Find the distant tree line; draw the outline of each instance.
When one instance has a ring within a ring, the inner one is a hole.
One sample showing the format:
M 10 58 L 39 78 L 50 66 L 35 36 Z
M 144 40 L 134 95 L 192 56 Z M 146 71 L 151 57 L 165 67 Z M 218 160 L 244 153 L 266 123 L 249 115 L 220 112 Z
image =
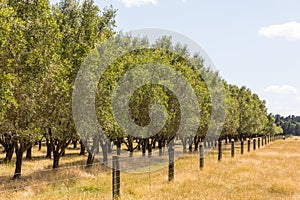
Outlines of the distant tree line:
M 286 117 L 282 116 L 278 114 L 276 115 L 275 116 L 275 121 L 276 125 L 280 126 L 283 130 L 284 135 L 291 134 L 295 135 L 300 136 L 300 116 L 290 115 Z

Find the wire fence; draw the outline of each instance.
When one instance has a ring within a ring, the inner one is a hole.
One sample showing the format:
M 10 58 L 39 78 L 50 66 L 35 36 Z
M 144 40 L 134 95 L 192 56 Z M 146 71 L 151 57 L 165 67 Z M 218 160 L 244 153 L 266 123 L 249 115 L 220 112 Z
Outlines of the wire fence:
M 166 180 L 172 181 L 176 174 L 174 174 L 174 164 L 176 152 L 180 151 L 180 148 L 176 148 L 161 155 L 157 152 L 153 151 L 151 156 L 143 155 L 134 156 L 122 155 L 118 156 L 112 155 L 108 158 L 106 167 L 100 160 L 88 168 L 83 159 L 81 164 L 70 165 L 64 166 L 54 170 L 50 169 L 29 170 L 22 173 L 22 178 L 17 181 L 11 180 L 12 173 L 5 173 L 0 175 L 0 200 L 4 196 L 8 198 L 14 199 L 15 195 L 20 191 L 29 193 L 33 191 L 38 199 L 57 198 L 65 197 L 65 199 L 73 199 L 76 195 L 83 198 L 87 197 L 91 197 L 107 199 L 112 197 L 117 199 L 121 194 L 122 188 L 127 189 L 126 181 L 121 182 L 122 173 L 132 173 L 134 172 L 144 174 L 139 176 L 135 181 L 136 186 L 140 183 L 145 183 L 146 179 L 149 184 L 149 191 L 151 192 L 153 179 L 151 175 L 153 171 L 163 168 L 163 170 L 168 169 L 168 173 L 165 177 Z M 216 142 L 213 149 L 204 148 L 203 142 L 195 153 L 193 154 L 199 156 L 199 169 L 205 168 L 205 158 L 204 154 L 210 156 L 215 159 L 220 150 Z M 232 152 L 236 155 L 241 154 L 241 142 L 228 142 L 226 145 L 223 140 L 221 154 L 225 157 L 233 157 Z M 253 147 L 250 151 L 257 150 L 276 140 L 285 138 L 279 137 L 259 139 L 260 146 L 258 149 L 258 140 L 251 139 L 249 144 Z M 246 151 L 248 143 L 245 141 L 243 145 Z M 161 165 L 157 167 L 153 166 L 161 161 Z

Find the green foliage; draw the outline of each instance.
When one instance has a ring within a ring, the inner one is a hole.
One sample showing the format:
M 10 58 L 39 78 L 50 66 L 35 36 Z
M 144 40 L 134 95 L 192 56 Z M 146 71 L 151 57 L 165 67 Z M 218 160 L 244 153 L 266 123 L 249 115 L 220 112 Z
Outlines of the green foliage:
M 98 119 L 105 133 L 111 140 L 116 142 L 121 139 L 122 140 L 127 137 L 129 133 L 122 131 L 114 118 L 112 109 L 111 100 L 113 96 L 113 91 L 116 89 L 117 83 L 125 74 L 136 66 L 142 66 L 146 64 L 157 63 L 163 65 L 172 67 L 186 78 L 194 90 L 198 100 L 198 104 L 201 112 L 201 122 L 199 125 L 199 134 L 204 135 L 209 124 L 211 103 L 209 93 L 206 86 L 192 62 L 197 63 L 203 68 L 202 60 L 198 59 L 197 57 L 189 58 L 188 51 L 183 47 L 176 45 L 175 47 L 171 46 L 171 38 L 164 37 L 159 40 L 152 46 L 148 43 L 146 38 L 134 38 L 120 34 L 116 36 L 116 41 L 111 42 L 111 47 L 106 47 L 106 54 L 111 53 L 113 58 L 116 53 L 116 49 L 127 52 L 119 57 L 104 71 L 98 85 L 96 105 L 98 109 Z M 177 131 L 181 122 L 180 115 L 180 106 L 176 97 L 172 92 L 172 88 L 167 88 L 160 85 L 150 84 L 139 88 L 130 99 L 130 113 L 136 124 L 143 126 L 150 124 L 149 110 L 154 104 L 158 104 L 166 108 L 167 113 L 167 120 L 164 127 L 154 138 L 163 138 L 167 141 L 171 139 Z M 135 74 L 130 77 L 132 81 L 143 75 L 150 73 L 147 68 L 137 67 Z M 160 74 L 163 76 L 172 79 L 171 74 Z M 193 118 L 184 120 L 198 120 Z M 99 49 L 104 48 L 100 45 Z M 100 59 L 102 63 L 104 59 Z
M 188 124 L 198 122 L 198 129 L 195 135 L 180 135 L 182 140 L 188 138 L 189 142 L 197 144 L 199 140 L 204 138 L 211 125 L 215 131 L 219 126 L 218 122 L 213 120 L 212 109 L 223 110 L 223 105 L 218 104 L 213 108 L 213 99 L 208 86 L 222 81 L 226 89 L 226 95 L 217 98 L 226 98 L 226 117 L 221 137 L 250 137 L 254 135 L 273 134 L 282 132 L 281 128 L 275 125 L 275 123 L 283 128 L 283 132 L 296 134 L 300 132 L 300 120 L 296 117 L 287 119 L 276 116 L 275 122 L 273 116 L 267 114 L 265 102 L 245 87 L 239 87 L 226 83 L 216 72 L 212 72 L 204 67 L 204 60 L 198 55 L 190 55 L 189 50 L 186 45 L 172 44 L 172 38 L 167 36 L 158 39 L 152 46 L 146 38 L 135 38 L 121 34 L 115 35 L 115 42 L 106 48 L 108 59 L 119 57 L 111 63 L 101 57 L 101 43 L 114 35 L 115 19 L 116 11 L 111 7 L 100 10 L 92 0 L 77 1 L 71 0 L 62 0 L 51 8 L 47 0 L 35 1 L 10 1 L 2 0 L 0 6 L 0 112 L 0 126 L 1 144 L 13 142 L 17 150 L 23 152 L 44 135 L 47 130 L 52 131 L 45 135 L 51 140 L 54 152 L 60 156 L 71 141 L 78 138 L 75 129 L 72 117 L 72 95 L 75 79 L 79 69 L 82 65 L 86 67 L 93 63 L 95 67 L 109 63 L 109 67 L 104 71 L 103 76 L 98 85 L 96 106 L 98 119 L 107 137 L 117 143 L 123 142 L 129 146 L 129 142 L 139 138 L 130 138 L 126 132 L 120 128 L 113 115 L 111 99 L 119 81 L 125 74 L 136 66 L 141 66 L 151 63 L 158 63 L 170 67 L 185 77 L 193 89 L 197 99 L 198 113 L 193 113 L 192 106 L 188 108 L 192 117 L 185 119 L 181 119 L 180 102 L 172 91 L 175 86 L 168 88 L 158 84 L 148 84 L 138 88 L 130 99 L 129 104 L 131 117 L 137 125 L 145 126 L 151 123 L 149 112 L 154 104 L 163 107 L 167 111 L 165 127 L 155 136 L 151 137 L 152 142 L 158 141 L 164 144 L 170 140 L 179 129 L 182 121 Z M 149 69 L 140 67 L 130 79 L 134 80 L 142 75 L 150 74 Z M 91 51 L 91 56 L 84 64 L 84 60 Z M 172 79 L 171 75 L 165 72 L 164 76 Z M 191 96 L 182 96 L 187 101 Z M 182 85 L 182 91 L 188 88 Z
M 80 4 L 74 1 L 62 1 L 59 6 L 54 6 L 52 12 L 48 0 L 34 1 L 2 1 L 0 7 L 0 77 L 0 136 L 1 144 L 5 146 L 7 142 L 15 144 L 16 152 L 20 155 L 29 147 L 43 136 L 46 129 L 52 128 L 51 140 L 58 145 L 58 150 L 63 150 L 70 139 L 76 136 L 71 117 L 71 97 L 74 80 L 77 72 L 84 58 L 96 43 L 112 35 L 113 31 L 115 11 L 111 8 L 106 8 L 101 14 L 98 7 L 94 5 L 93 1 L 87 0 Z
M 281 128 L 281 133 L 288 135 L 288 134 L 299 135 L 300 135 L 300 116 L 290 115 L 286 117 L 281 116 L 277 114 L 276 116 L 275 114 L 275 124 Z M 279 128 L 277 128 L 278 130 L 279 132 Z

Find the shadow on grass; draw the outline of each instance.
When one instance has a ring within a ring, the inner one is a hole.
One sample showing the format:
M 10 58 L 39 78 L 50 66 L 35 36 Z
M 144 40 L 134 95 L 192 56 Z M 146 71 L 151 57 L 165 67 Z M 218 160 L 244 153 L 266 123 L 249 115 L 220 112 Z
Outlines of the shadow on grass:
M 86 166 L 85 160 L 78 160 L 80 161 L 75 161 L 67 163 L 61 164 L 58 169 L 53 170 L 51 165 L 45 166 L 45 168 L 41 170 L 22 173 L 22 176 L 16 180 L 12 180 L 13 174 L 0 176 L 0 194 L 13 193 L 19 191 L 23 191 L 32 190 L 37 191 L 42 190 L 48 187 L 54 187 L 58 185 L 65 184 L 69 184 L 79 179 L 96 176 L 102 173 L 108 173 L 112 170 L 105 166 L 100 163 L 95 163 L 91 166 L 87 167 Z M 71 154 L 67 156 L 72 156 Z

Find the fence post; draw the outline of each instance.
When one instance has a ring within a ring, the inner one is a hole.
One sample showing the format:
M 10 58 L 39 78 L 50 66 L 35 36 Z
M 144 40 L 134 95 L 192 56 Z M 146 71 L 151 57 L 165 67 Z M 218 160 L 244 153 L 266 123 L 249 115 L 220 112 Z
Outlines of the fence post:
M 200 145 L 200 170 L 202 170 L 204 166 L 204 148 L 202 142 Z
M 112 189 L 113 195 L 113 199 L 116 199 L 120 197 L 120 171 L 119 160 L 119 156 L 113 156 L 112 164 L 113 164 L 112 171 L 113 177 L 112 176 L 113 191 Z
M 174 144 L 174 140 L 172 140 L 169 144 L 168 152 L 169 158 L 168 176 L 168 181 L 172 181 L 174 178 L 174 147 L 173 149 Z
M 248 142 L 248 152 L 250 152 L 250 144 L 251 142 L 249 137 Z
M 231 156 L 233 159 L 234 155 L 234 140 L 232 138 L 231 145 Z
M 258 137 L 258 150 L 260 147 L 260 137 Z
M 244 153 L 244 141 L 245 140 L 241 139 L 241 155 L 245 154 Z
M 254 137 L 253 142 L 253 150 L 256 150 L 256 139 Z
M 222 142 L 221 138 L 218 142 L 218 160 L 219 162 L 222 158 Z
M 267 145 L 267 136 L 266 135 L 264 136 L 265 140 L 265 145 Z

